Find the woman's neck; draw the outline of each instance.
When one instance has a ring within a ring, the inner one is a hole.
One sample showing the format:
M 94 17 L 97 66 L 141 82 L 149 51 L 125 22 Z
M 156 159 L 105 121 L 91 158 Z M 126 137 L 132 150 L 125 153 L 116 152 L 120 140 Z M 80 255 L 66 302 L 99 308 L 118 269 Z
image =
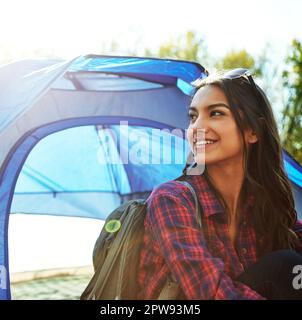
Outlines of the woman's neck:
M 226 203 L 231 219 L 236 216 L 236 213 L 241 206 L 240 201 L 240 193 L 242 188 L 244 177 L 243 169 L 241 165 L 223 166 L 215 165 L 211 165 L 206 168 L 209 177 L 212 183 L 222 196 Z

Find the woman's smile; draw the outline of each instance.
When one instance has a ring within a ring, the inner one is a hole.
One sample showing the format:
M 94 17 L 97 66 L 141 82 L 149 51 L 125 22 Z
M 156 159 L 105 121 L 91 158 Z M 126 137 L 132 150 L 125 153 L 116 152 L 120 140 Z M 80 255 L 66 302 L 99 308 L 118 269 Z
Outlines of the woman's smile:
M 194 143 L 194 153 L 197 154 L 198 152 L 202 152 L 206 150 L 210 150 L 215 146 L 217 145 L 218 141 L 219 140 L 201 140 Z

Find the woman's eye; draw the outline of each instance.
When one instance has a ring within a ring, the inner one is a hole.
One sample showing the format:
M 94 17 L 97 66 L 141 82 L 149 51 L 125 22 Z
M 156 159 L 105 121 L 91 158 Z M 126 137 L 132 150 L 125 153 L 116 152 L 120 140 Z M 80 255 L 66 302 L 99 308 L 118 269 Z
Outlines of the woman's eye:
M 223 115 L 225 115 L 225 113 L 221 111 L 217 110 L 214 110 L 210 112 L 210 116 Z
M 194 114 L 189 113 L 188 116 L 188 117 L 191 122 L 196 120 L 196 117 L 198 117 Z

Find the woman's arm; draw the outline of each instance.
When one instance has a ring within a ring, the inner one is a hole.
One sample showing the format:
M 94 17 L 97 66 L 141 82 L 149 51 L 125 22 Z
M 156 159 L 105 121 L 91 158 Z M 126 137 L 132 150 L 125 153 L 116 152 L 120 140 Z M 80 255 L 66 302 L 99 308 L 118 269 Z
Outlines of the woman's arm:
M 149 198 L 148 205 L 148 221 L 155 238 L 158 242 L 166 262 L 171 272 L 181 287 L 187 299 L 263 299 L 260 295 L 242 283 L 234 281 L 224 272 L 224 262 L 220 259 L 212 256 L 207 249 L 203 233 L 198 225 L 192 210 L 195 210 L 190 203 L 183 203 L 183 198 L 165 190 L 158 190 Z

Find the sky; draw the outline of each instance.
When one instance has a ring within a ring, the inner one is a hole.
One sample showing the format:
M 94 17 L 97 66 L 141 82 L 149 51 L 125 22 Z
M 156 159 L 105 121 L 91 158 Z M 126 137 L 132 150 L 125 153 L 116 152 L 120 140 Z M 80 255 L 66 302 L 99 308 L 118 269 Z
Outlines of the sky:
M 258 0 L 248 1 L 230 0 L 226 1 L 220 0 L 213 1 L 195 0 L 180 1 L 162 0 L 145 1 L 141 0 L 116 1 L 90 0 L 81 1 L 75 0 L 0 0 L 0 49 L 7 48 L 11 51 L 16 59 L 37 48 L 55 52 L 64 58 L 72 57 L 82 54 L 99 52 L 103 45 L 115 41 L 119 45 L 120 53 L 135 49 L 137 53 L 144 52 L 144 48 L 156 49 L 159 45 L 190 30 L 194 31 L 204 38 L 209 51 L 212 55 L 219 56 L 224 54 L 228 50 L 234 48 L 244 48 L 252 54 L 258 54 L 268 41 L 275 49 L 278 56 L 284 55 L 291 39 L 295 37 L 302 39 L 301 17 L 302 7 L 302 0 Z
M 140 0 L 114 1 L 92 0 L 79 1 L 75 0 L 0 0 L 0 59 L 8 52 L 15 59 L 31 57 L 35 49 L 50 52 L 63 58 L 72 58 L 81 54 L 100 53 L 101 48 L 114 41 L 118 44 L 121 55 L 134 51 L 141 55 L 145 48 L 156 50 L 159 45 L 184 34 L 189 30 L 194 31 L 205 40 L 209 54 L 216 57 L 223 56 L 229 49 L 245 49 L 252 55 L 259 55 L 268 42 L 272 48 L 272 58 L 278 63 L 282 61 L 293 38 L 302 39 L 302 27 L 301 20 L 302 0 L 255 0 L 251 1 L 227 0 L 205 1 L 201 0 L 171 1 L 156 0 L 148 1 Z M 90 263 L 93 245 L 100 230 L 99 221 L 67 218 L 27 216 L 15 215 L 10 220 L 10 256 L 11 268 L 13 272 L 71 265 L 86 265 Z M 26 224 L 33 226 L 29 235 Z M 64 229 L 69 226 L 68 232 Z

